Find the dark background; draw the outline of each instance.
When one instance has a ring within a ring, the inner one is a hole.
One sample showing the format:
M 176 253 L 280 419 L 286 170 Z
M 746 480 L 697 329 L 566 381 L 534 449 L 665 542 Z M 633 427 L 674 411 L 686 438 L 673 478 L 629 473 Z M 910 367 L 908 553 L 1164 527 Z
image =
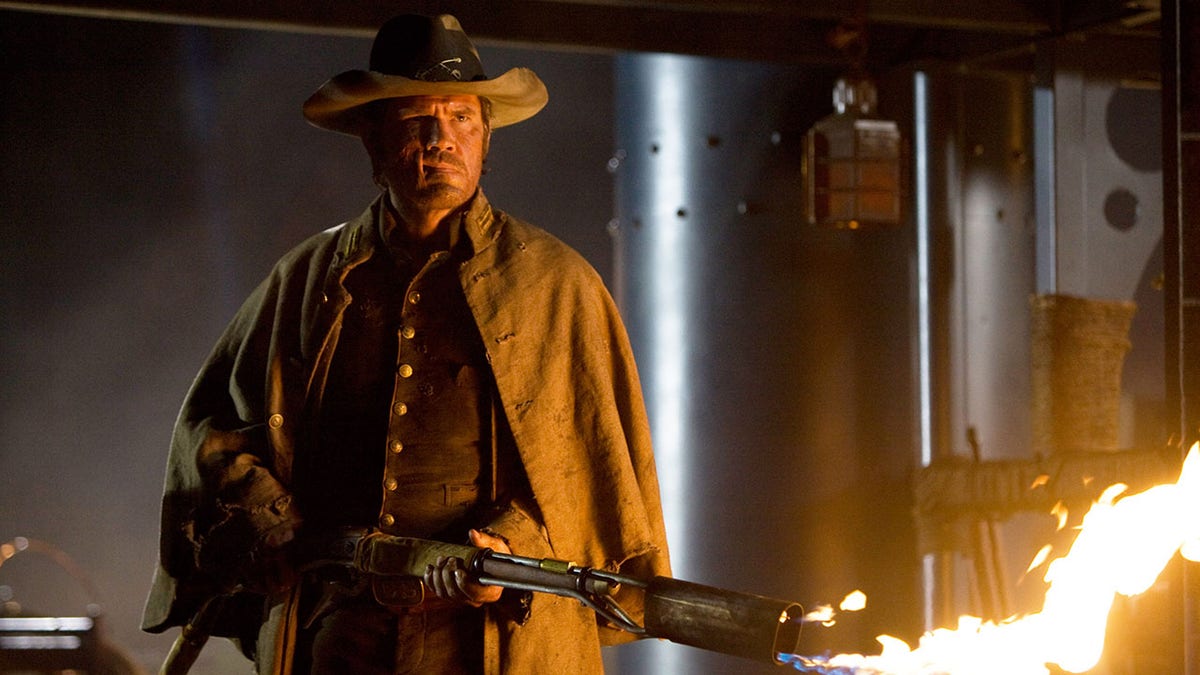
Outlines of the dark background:
M 0 543 L 22 535 L 47 548 L 19 553 L 0 568 L 0 600 L 19 602 L 26 611 L 58 615 L 82 615 L 90 602 L 100 606 L 109 637 L 154 670 L 174 637 L 142 635 L 137 627 L 155 560 L 159 499 L 171 426 L 189 382 L 228 319 L 278 256 L 307 236 L 357 215 L 375 194 L 368 160 L 357 139 L 311 128 L 300 115 L 301 102 L 329 76 L 365 65 L 368 39 L 104 20 L 0 11 L 0 332 Z M 526 123 L 495 132 L 484 185 L 493 204 L 547 229 L 580 250 L 607 279 L 611 274 L 612 179 L 605 166 L 612 153 L 611 56 L 480 46 L 490 76 L 517 65 L 532 65 L 552 91 L 548 108 Z M 223 641 L 212 642 L 196 672 L 228 672 L 243 665 Z M 48 554 L 53 548 L 70 557 L 78 570 Z

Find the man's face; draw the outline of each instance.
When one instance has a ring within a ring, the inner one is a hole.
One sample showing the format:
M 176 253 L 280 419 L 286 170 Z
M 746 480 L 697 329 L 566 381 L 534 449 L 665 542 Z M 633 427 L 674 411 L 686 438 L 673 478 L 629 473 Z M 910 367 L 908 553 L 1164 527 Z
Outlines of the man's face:
M 478 97 L 470 95 L 422 96 L 391 99 L 386 102 L 376 135 L 367 144 L 378 176 L 389 189 L 394 204 L 402 213 L 416 211 L 432 212 L 455 209 L 467 201 L 477 188 L 486 151 L 489 132 Z

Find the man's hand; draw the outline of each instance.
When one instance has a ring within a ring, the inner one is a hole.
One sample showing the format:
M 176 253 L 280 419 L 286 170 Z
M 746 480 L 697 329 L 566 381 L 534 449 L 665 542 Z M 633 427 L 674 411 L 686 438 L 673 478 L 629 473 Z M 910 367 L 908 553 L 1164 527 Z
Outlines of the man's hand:
M 251 571 L 252 577 L 249 585 L 269 594 L 277 594 L 289 589 L 299 582 L 299 576 L 292 564 L 288 549 L 290 543 L 294 540 L 299 521 L 298 516 L 275 525 L 260 535 L 258 543 L 253 550 L 252 557 L 253 563 Z
M 196 565 L 225 589 L 240 587 L 263 594 L 274 594 L 289 588 L 297 581 L 289 559 L 288 549 L 302 520 L 296 509 L 292 508 L 291 497 L 285 495 L 272 501 L 249 507 L 238 505 L 220 505 L 220 520 L 209 528 L 203 537 L 196 538 Z
M 436 594 L 439 598 L 471 605 L 476 607 L 499 600 L 503 591 L 503 587 L 482 585 L 471 580 L 469 574 L 463 567 L 463 561 L 455 557 L 439 557 L 434 565 L 427 565 L 423 579 L 425 586 Z M 470 545 L 481 548 L 489 548 L 497 552 L 510 554 L 511 550 L 503 539 L 473 529 L 469 531 Z

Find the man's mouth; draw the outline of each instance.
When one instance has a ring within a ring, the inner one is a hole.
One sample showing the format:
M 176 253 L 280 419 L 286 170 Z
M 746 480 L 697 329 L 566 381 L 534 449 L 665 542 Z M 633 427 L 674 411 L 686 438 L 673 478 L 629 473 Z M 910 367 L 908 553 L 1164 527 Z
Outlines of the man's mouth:
M 464 171 L 464 164 L 454 156 L 445 154 L 426 158 L 422 163 L 424 169 L 427 174 L 438 173 L 456 173 Z

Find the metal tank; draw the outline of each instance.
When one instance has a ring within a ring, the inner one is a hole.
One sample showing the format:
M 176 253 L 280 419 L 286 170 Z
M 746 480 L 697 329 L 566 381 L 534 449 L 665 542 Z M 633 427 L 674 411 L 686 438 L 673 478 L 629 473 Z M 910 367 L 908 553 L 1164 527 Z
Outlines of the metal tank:
M 836 603 L 856 588 L 868 594 L 867 610 L 841 616 L 834 627 L 808 626 L 800 641 L 804 651 L 876 652 L 875 636 L 885 632 L 915 641 L 921 627 L 919 563 L 912 523 L 909 478 L 916 462 L 913 369 L 914 229 L 910 226 L 870 231 L 821 229 L 804 224 L 801 177 L 802 137 L 812 123 L 830 113 L 835 71 L 673 55 L 628 54 L 615 57 L 616 146 L 611 163 L 618 205 L 611 226 L 615 243 L 615 290 L 634 345 L 647 398 L 676 578 L 796 601 L 808 608 Z M 606 654 L 608 673 L 778 673 L 778 669 L 698 649 L 646 641 Z
M 1030 297 L 1035 291 L 1036 227 L 1032 90 L 1028 78 L 1016 73 L 932 69 L 914 74 L 914 219 L 920 246 L 919 266 L 925 282 L 919 305 L 923 335 L 917 355 L 925 376 L 919 384 L 922 411 L 921 464 L 956 458 L 978 462 L 1030 458 Z M 1038 601 L 1036 584 L 1013 588 L 1023 566 L 1049 533 L 1038 526 L 1044 514 L 1021 514 L 991 522 L 942 521 L 939 514 L 919 513 L 926 628 L 952 626 L 961 613 L 1000 618 Z M 1019 589 L 1029 598 L 1011 597 Z

